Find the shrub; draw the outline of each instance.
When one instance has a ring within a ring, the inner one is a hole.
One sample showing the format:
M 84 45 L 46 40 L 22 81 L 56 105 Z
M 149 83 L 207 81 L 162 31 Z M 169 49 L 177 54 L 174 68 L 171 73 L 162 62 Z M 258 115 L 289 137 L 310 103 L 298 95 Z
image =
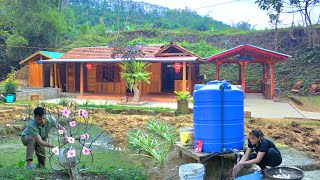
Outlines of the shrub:
M 15 94 L 17 90 L 18 86 L 18 85 L 17 81 L 15 77 L 15 72 L 14 68 L 11 68 L 11 72 L 7 74 L 7 78 L 4 82 L 4 89 L 6 93 L 11 94 Z

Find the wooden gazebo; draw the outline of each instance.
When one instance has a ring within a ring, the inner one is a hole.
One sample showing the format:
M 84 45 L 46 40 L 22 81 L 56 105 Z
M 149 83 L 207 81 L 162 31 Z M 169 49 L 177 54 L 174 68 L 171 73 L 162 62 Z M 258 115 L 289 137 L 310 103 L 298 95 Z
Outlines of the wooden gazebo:
M 246 79 L 245 74 L 246 68 L 245 68 L 248 63 L 257 63 L 261 64 L 262 68 L 262 93 L 268 98 L 272 99 L 274 96 L 274 70 L 274 64 L 278 62 L 283 61 L 292 56 L 273 51 L 262 48 L 248 44 L 244 44 L 246 45 L 241 45 L 236 47 L 214 55 L 209 57 L 205 58 L 209 63 L 215 63 L 216 67 L 216 80 L 219 80 L 219 68 L 221 64 L 226 63 L 235 63 L 239 65 L 239 82 L 244 92 L 247 92 L 246 87 Z

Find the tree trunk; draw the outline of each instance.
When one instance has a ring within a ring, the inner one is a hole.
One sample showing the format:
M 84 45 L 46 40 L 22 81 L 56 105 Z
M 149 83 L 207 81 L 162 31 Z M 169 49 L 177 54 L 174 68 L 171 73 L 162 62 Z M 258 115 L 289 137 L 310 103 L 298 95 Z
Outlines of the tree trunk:
M 133 98 L 133 102 L 136 103 L 140 101 L 140 97 L 139 92 L 138 84 L 134 84 L 133 87 L 134 97 Z

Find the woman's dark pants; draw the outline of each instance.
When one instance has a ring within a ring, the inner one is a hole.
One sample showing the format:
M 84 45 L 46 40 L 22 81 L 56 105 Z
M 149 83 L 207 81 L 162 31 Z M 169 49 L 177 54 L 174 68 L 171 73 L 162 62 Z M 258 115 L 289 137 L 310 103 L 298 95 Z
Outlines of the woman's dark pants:
M 261 169 L 262 170 L 263 170 L 267 167 L 265 166 L 269 166 L 273 167 L 278 166 L 282 163 L 282 159 L 281 155 L 279 151 L 273 148 L 270 148 L 266 153 L 261 161 L 258 163 L 257 164 Z M 251 161 L 251 159 L 255 159 L 257 155 L 256 153 L 251 153 L 249 157 Z

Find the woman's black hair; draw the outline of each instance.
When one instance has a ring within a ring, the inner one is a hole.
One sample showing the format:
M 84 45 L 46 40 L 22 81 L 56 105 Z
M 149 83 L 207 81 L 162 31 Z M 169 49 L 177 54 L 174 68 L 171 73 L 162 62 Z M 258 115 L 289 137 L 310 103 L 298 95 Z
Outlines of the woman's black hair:
M 265 136 L 264 135 L 260 130 L 254 129 L 248 134 L 251 135 L 252 135 L 258 138 L 262 138 L 261 139 Z
M 46 114 L 46 110 L 42 107 L 36 107 L 34 110 L 34 116 L 40 116 L 40 117 Z

